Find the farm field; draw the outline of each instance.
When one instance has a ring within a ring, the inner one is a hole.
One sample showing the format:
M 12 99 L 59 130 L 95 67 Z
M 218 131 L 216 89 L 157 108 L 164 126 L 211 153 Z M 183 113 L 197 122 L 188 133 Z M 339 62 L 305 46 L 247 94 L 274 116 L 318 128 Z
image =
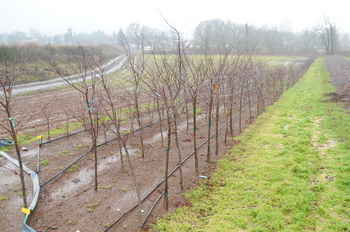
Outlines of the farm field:
M 150 94 L 140 95 L 142 123 L 145 128 L 135 132 L 128 138 L 127 143 L 133 167 L 135 171 L 142 199 L 141 207 L 126 213 L 138 203 L 130 168 L 126 162 L 125 149 L 120 156 L 118 142 L 112 141 L 115 137 L 112 125 L 99 129 L 98 148 L 98 191 L 94 191 L 94 155 L 88 152 L 91 148 L 90 134 L 85 131 L 65 138 L 55 139 L 85 129 L 78 126 L 75 115 L 82 111 L 77 105 L 84 106 L 84 101 L 78 93 L 69 88 L 42 91 L 25 95 L 16 96 L 15 110 L 18 118 L 25 117 L 34 109 L 39 109 L 43 102 L 50 102 L 46 108 L 24 127 L 20 143 L 30 150 L 22 153 L 24 164 L 33 170 L 37 169 L 38 142 L 35 135 L 44 134 L 44 142 L 51 140 L 40 147 L 40 167 L 39 178 L 42 185 L 40 198 L 37 206 L 30 216 L 28 224 L 37 231 L 46 231 L 53 228 L 62 231 L 138 231 L 140 224 L 156 201 L 164 193 L 165 159 L 167 151 L 171 152 L 167 174 L 174 170 L 168 181 L 169 211 L 163 210 L 162 199 L 156 206 L 145 223 L 152 222 L 158 217 L 188 204 L 182 193 L 195 187 L 200 180 L 209 181 L 218 159 L 230 149 L 240 142 L 235 139 L 246 126 L 253 122 L 255 117 L 276 100 L 287 89 L 295 83 L 307 67 L 307 59 L 297 58 L 297 64 L 290 74 L 281 67 L 275 71 L 271 70 L 270 76 L 276 78 L 269 86 L 265 84 L 255 88 L 254 95 L 251 89 L 254 82 L 245 82 L 241 85 L 237 84 L 230 113 L 228 105 L 229 94 L 220 96 L 221 101 L 217 101 L 218 111 L 212 111 L 213 119 L 209 120 L 209 94 L 202 94 L 197 107 L 196 126 L 193 126 L 194 113 L 190 103 L 185 103 L 177 110 L 185 112 L 177 118 L 177 129 L 169 133 L 173 140 L 177 133 L 182 159 L 188 158 L 182 166 L 184 189 L 180 189 L 179 159 L 176 143 L 172 140 L 170 150 L 166 146 L 166 140 L 168 136 L 166 111 L 162 110 L 159 117 L 154 98 L 150 98 Z M 9 231 L 18 231 L 24 216 L 20 211 L 21 199 L 19 195 L 19 178 L 15 172 L 16 168 L 2 157 L 0 163 L 4 168 L 0 169 L 5 181 L 0 193 L 2 199 L 0 203 L 1 211 L 7 211 L 6 215 L 0 224 L 0 228 Z M 124 102 L 120 108 L 122 118 L 129 118 L 121 124 L 121 130 L 124 134 L 140 129 L 134 114 L 130 111 L 131 105 Z M 208 145 L 204 142 L 208 139 L 208 122 L 212 122 L 211 134 L 215 132 L 216 120 L 221 128 L 218 135 L 211 138 L 211 160 L 207 162 Z M 257 67 L 247 73 L 253 79 L 261 74 L 265 67 Z M 31 180 L 26 176 L 28 199 L 32 198 Z M 198 151 L 198 174 L 195 169 L 194 150 Z M 230 89 L 223 83 L 221 86 L 209 85 L 202 88 L 214 88 Z M 271 93 L 257 98 L 259 91 L 263 92 L 264 88 Z M 143 135 L 144 158 L 142 158 L 140 135 Z M 114 95 L 126 95 L 130 89 L 126 88 Z M 126 171 L 121 171 L 121 157 L 124 159 Z M 225 124 L 232 115 L 232 131 L 229 123 Z M 5 151 L 14 157 L 14 149 Z M 50 179 L 63 170 L 61 174 L 50 182 Z M 202 147 L 194 149 L 194 136 L 197 145 Z M 83 157 L 78 161 L 70 166 L 78 157 Z M 214 155 L 217 146 L 219 155 Z M 291 63 L 295 64 L 295 58 L 291 58 Z M 244 88 L 240 92 L 239 86 Z M 189 110 L 185 111 L 186 104 Z M 164 120 L 160 124 L 159 119 Z M 217 136 L 219 142 L 215 142 Z
M 338 56 L 329 56 L 316 60 L 302 79 L 292 88 L 282 95 L 281 99 L 260 116 L 235 140 L 237 144 L 217 164 L 217 168 L 210 179 L 201 180 L 201 186 L 186 192 L 187 206 L 176 210 L 176 213 L 165 216 L 154 225 L 152 231 L 348 231 L 350 218 L 349 205 L 349 147 L 350 143 L 349 130 L 349 113 L 342 107 L 349 108 L 349 102 L 347 84 L 348 70 L 348 62 Z M 330 73 L 332 86 L 326 65 Z

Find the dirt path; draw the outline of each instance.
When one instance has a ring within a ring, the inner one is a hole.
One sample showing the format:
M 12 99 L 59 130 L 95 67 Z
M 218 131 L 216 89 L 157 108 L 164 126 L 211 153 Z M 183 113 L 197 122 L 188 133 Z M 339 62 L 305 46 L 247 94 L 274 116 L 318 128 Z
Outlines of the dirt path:
M 67 85 L 67 83 L 61 78 L 57 78 L 57 79 L 45 81 L 36 82 L 32 83 L 17 85 L 14 86 L 12 90 L 13 94 L 22 94 L 27 92 L 34 91 L 43 90 L 58 87 L 63 85 Z M 126 55 L 122 55 L 115 58 L 102 66 L 102 67 L 105 71 L 106 75 L 116 71 L 120 69 L 126 61 L 127 58 Z M 74 76 L 70 76 L 70 78 L 74 79 L 75 74 Z

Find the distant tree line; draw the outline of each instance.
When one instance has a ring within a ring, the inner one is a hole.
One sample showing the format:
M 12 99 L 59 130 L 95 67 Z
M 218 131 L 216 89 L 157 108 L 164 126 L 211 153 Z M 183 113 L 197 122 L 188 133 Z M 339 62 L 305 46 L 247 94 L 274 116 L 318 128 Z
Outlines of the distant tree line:
M 347 33 L 343 34 L 339 33 L 336 26 L 331 24 L 329 19 L 325 18 L 318 26 L 310 29 L 305 29 L 300 32 L 292 32 L 288 23 L 279 27 L 275 26 L 268 26 L 256 27 L 245 24 L 237 24 L 230 21 L 225 21 L 218 19 L 203 21 L 195 28 L 194 34 L 193 45 L 202 48 L 208 48 L 210 53 L 210 47 L 225 50 L 229 47 L 234 48 L 241 53 L 248 53 L 254 50 L 257 54 L 266 55 L 293 55 L 324 54 L 333 54 L 338 53 L 350 54 L 350 40 Z
M 350 54 L 350 39 L 347 33 L 341 34 L 338 30 L 336 26 L 332 24 L 328 18 L 324 18 L 323 21 L 313 28 L 309 28 L 299 32 L 293 32 L 288 23 L 280 26 L 270 26 L 266 25 L 259 27 L 246 24 L 238 24 L 230 21 L 226 21 L 219 19 L 214 19 L 200 22 L 194 30 L 192 40 L 187 41 L 187 48 L 200 49 L 204 52 L 211 53 L 211 48 L 215 48 L 215 52 L 225 51 L 229 48 L 234 50 L 238 53 L 245 54 L 253 51 L 258 54 L 265 55 L 287 55 L 330 54 Z M 176 37 L 173 33 L 142 25 L 134 22 L 129 25 L 126 29 L 108 34 L 101 30 L 99 30 L 89 33 L 75 33 L 73 28 L 68 28 L 66 33 L 52 36 L 40 33 L 37 29 L 31 28 L 28 34 L 24 32 L 16 31 L 9 34 L 0 34 L 0 43 L 5 44 L 20 44 L 32 42 L 43 44 L 109 44 L 122 46 L 121 37 L 125 37 L 132 47 L 136 49 L 150 50 L 157 46 L 165 49 L 170 49 L 177 45 Z

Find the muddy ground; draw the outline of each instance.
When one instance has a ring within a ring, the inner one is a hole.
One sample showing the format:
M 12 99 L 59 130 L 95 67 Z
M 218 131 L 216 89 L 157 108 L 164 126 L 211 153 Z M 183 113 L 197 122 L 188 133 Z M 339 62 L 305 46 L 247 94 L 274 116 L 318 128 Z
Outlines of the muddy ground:
M 51 231 L 104 231 L 114 224 L 108 231 L 134 231 L 147 230 L 147 223 L 154 222 L 156 218 L 173 211 L 177 208 L 189 204 L 183 196 L 184 192 L 198 185 L 200 181 L 206 182 L 215 168 L 215 161 L 228 152 L 235 142 L 232 138 L 239 134 L 238 117 L 233 118 L 234 130 L 228 136 L 225 144 L 225 126 L 219 133 L 219 155 L 214 155 L 215 147 L 215 136 L 211 140 L 211 154 L 212 162 L 206 162 L 208 145 L 204 144 L 198 151 L 199 161 L 199 175 L 195 175 L 194 156 L 189 156 L 193 151 L 193 132 L 191 120 L 188 129 L 185 114 L 178 119 L 178 134 L 182 159 L 189 157 L 182 165 L 184 189 L 180 189 L 180 177 L 179 170 L 174 171 L 170 177 L 169 188 L 169 211 L 163 209 L 163 198 L 155 206 L 143 228 L 139 227 L 158 198 L 162 193 L 165 187 L 161 183 L 165 175 L 165 158 L 166 150 L 161 141 L 162 132 L 164 140 L 168 137 L 164 132 L 165 123 L 161 132 L 157 114 L 144 110 L 142 119 L 143 125 L 152 124 L 129 138 L 127 143 L 131 158 L 132 167 L 135 171 L 138 185 L 143 200 L 140 208 L 133 209 L 137 204 L 137 199 L 135 187 L 130 168 L 126 161 L 126 157 L 119 155 L 119 148 L 117 139 L 102 146 L 106 141 L 114 139 L 113 133 L 100 131 L 98 154 L 98 190 L 94 191 L 94 157 L 91 153 L 87 153 L 91 147 L 91 140 L 88 132 L 80 133 L 44 144 L 39 148 L 38 141 L 25 145 L 29 151 L 22 151 L 23 163 L 33 170 L 37 172 L 37 157 L 39 153 L 42 164 L 38 173 L 42 186 L 38 204 L 29 217 L 28 224 L 38 232 Z M 22 129 L 23 134 L 34 137 L 73 121 L 82 111 L 86 110 L 86 104 L 82 100 L 77 92 L 69 88 L 52 90 L 44 90 L 16 96 L 14 110 L 15 114 L 16 128 Z M 21 211 L 22 199 L 19 195 L 20 180 L 15 166 L 4 158 L 0 156 L 0 170 L 1 180 L 0 197 L 6 197 L 0 203 L 0 208 L 2 215 L 0 222 L 0 231 L 19 231 L 24 217 Z M 208 122 L 205 112 L 207 107 L 202 103 L 197 120 L 197 146 L 207 139 Z M 172 171 L 179 163 L 178 151 L 172 141 L 169 170 Z M 256 116 L 256 108 L 252 107 L 251 111 L 245 110 L 242 117 L 243 129 L 252 122 L 251 114 Z M 32 190 L 30 177 L 26 174 L 26 183 L 28 195 L 28 202 L 32 201 Z M 144 139 L 145 149 L 145 158 L 141 158 L 140 132 Z M 58 173 L 81 156 L 79 161 L 56 178 L 52 179 Z M 225 119 L 222 107 L 220 108 L 219 127 L 225 123 Z M 122 126 L 123 130 L 130 130 L 132 126 L 132 119 Z M 125 160 L 125 172 L 121 171 L 121 157 Z M 63 131 L 60 135 L 51 136 L 51 140 L 66 135 Z M 14 149 L 10 149 L 7 153 L 11 156 L 15 157 Z M 234 115 L 238 110 L 238 101 L 234 105 Z M 142 99 L 141 104 L 148 104 L 150 99 Z M 1 130 L 0 137 L 6 137 L 5 131 Z M 76 132 L 84 128 L 79 128 L 69 133 Z M 213 134 L 215 124 L 211 127 Z M 248 104 L 245 98 L 243 104 Z M 270 102 L 266 98 L 264 102 Z M 133 125 L 136 130 L 136 122 Z M 44 142 L 48 140 L 46 135 Z
M 138 203 L 134 184 L 129 167 L 124 156 L 126 171 L 122 173 L 118 142 L 114 141 L 99 147 L 98 152 L 98 178 L 99 186 L 98 191 L 94 191 L 94 157 L 90 152 L 72 167 L 53 180 L 42 187 L 39 202 L 29 218 L 28 224 L 37 231 L 104 231 Z M 145 144 L 145 159 L 141 158 L 139 133 L 135 133 L 127 142 L 142 198 L 141 211 L 137 208 L 128 214 L 108 231 L 140 231 L 140 225 L 157 199 L 164 189 L 163 184 L 159 184 L 164 178 L 166 149 L 162 146 L 160 127 L 156 113 L 150 114 L 145 113 L 143 124 L 153 124 L 141 131 Z M 25 119 L 30 115 L 34 115 L 24 127 L 25 134 L 33 136 L 45 133 L 49 124 L 50 129 L 58 128 L 69 120 L 73 120 L 73 115 L 79 113 L 79 105 L 84 105 L 76 92 L 68 88 L 58 90 L 47 90 L 16 97 L 15 111 L 18 119 Z M 195 175 L 193 155 L 183 165 L 183 176 L 184 190 L 180 190 L 179 177 L 179 170 L 175 171 L 170 178 L 169 203 L 169 212 L 163 209 L 163 197 L 150 215 L 145 224 L 153 221 L 160 216 L 173 211 L 178 207 L 188 204 L 182 195 L 187 190 L 197 185 L 199 181 L 205 181 L 215 167 L 215 162 L 233 146 L 230 133 L 226 145 L 223 141 L 225 128 L 220 133 L 219 156 L 214 156 L 215 144 L 215 136 L 211 141 L 212 158 L 214 162 L 206 163 L 207 144 L 198 151 L 201 178 Z M 41 146 L 40 151 L 41 161 L 47 161 L 45 165 L 40 166 L 39 177 L 41 184 L 45 183 L 67 166 L 90 149 L 91 145 L 89 134 L 86 132 L 63 138 Z M 17 172 L 17 168 L 1 156 L 0 161 L 1 186 L 0 197 L 7 197 L 0 204 L 0 209 L 3 215 L 0 224 L 0 231 L 19 231 L 24 217 L 21 211 L 22 199 L 19 195 L 20 180 Z M 183 114 L 179 120 L 179 137 L 181 154 L 183 159 L 193 152 L 193 130 L 186 128 L 186 118 Z M 39 149 L 38 141 L 25 145 L 29 151 L 22 151 L 23 163 L 36 172 Z M 204 110 L 198 115 L 199 125 L 197 132 L 198 145 L 206 140 L 208 127 Z M 176 146 L 172 143 L 169 171 L 172 171 L 179 163 Z M 99 145 L 114 138 L 114 134 L 101 132 L 99 139 Z M 32 184 L 30 178 L 26 174 L 26 183 L 29 203 L 32 199 Z M 249 123 L 249 113 L 247 109 L 242 117 L 245 125 Z M 233 121 L 236 129 L 231 135 L 238 136 L 238 116 Z M 131 121 L 123 125 L 125 130 L 131 129 Z M 10 149 L 7 153 L 15 158 L 14 150 Z M 223 116 L 219 120 L 219 125 L 224 124 L 225 120 Z M 5 136 L 5 132 L 1 130 L 1 136 Z M 143 226 L 142 230 L 147 230 L 147 226 Z M 164 139 L 168 136 L 163 132 Z M 55 137 L 66 135 L 63 133 Z M 48 106 L 44 110 L 43 105 Z

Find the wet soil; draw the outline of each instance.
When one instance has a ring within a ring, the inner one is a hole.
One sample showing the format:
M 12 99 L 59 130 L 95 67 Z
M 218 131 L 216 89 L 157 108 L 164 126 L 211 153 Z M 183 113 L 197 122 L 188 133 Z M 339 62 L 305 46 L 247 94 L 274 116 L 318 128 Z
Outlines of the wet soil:
M 53 180 L 42 187 L 39 202 L 29 218 L 28 224 L 37 231 L 104 231 L 127 212 L 137 205 L 137 197 L 135 191 L 135 187 L 129 166 L 126 161 L 126 156 L 123 156 L 126 171 L 121 171 L 121 164 L 118 140 L 98 147 L 98 191 L 94 190 L 94 157 L 92 153 L 88 153 L 73 166 Z M 160 184 L 165 176 L 165 157 L 166 151 L 161 141 L 160 123 L 156 123 L 157 119 L 156 113 L 149 114 L 144 113 L 143 124 L 153 124 L 130 137 L 127 143 L 131 158 L 132 166 L 136 173 L 142 201 L 141 208 L 137 208 L 126 215 L 108 231 L 140 231 L 140 225 L 155 202 L 164 189 L 164 184 Z M 23 131 L 28 135 L 35 136 L 43 133 L 49 129 L 58 128 L 73 118 L 80 110 L 76 105 L 84 105 L 77 93 L 68 88 L 59 90 L 47 90 L 31 94 L 16 96 L 15 107 L 17 122 L 24 122 L 32 115 L 30 122 L 24 125 Z M 146 224 L 165 214 L 172 212 L 177 208 L 188 204 L 183 196 L 184 192 L 198 185 L 199 181 L 207 181 L 215 167 L 215 162 L 233 146 L 233 142 L 230 138 L 239 134 L 238 128 L 238 116 L 234 120 L 235 132 L 229 134 L 226 145 L 224 142 L 225 128 L 220 131 L 219 156 L 214 155 L 215 147 L 215 136 L 211 141 L 211 156 L 212 162 L 207 163 L 207 144 L 198 149 L 200 177 L 195 175 L 194 160 L 193 155 L 182 165 L 184 189 L 179 188 L 180 175 L 178 170 L 171 175 L 169 185 L 169 211 L 163 209 L 163 197 L 147 219 Z M 88 131 L 47 143 L 39 147 L 37 142 L 25 145 L 29 151 L 22 151 L 23 163 L 36 172 L 39 150 L 41 161 L 47 161 L 45 165 L 41 165 L 38 173 L 41 185 L 45 183 L 67 166 L 91 149 L 91 141 Z M 2 176 L 0 196 L 8 197 L 0 203 L 0 209 L 3 215 L 0 224 L 0 231 L 19 231 L 23 220 L 24 214 L 20 212 L 22 201 L 18 190 L 20 181 L 16 172 L 17 168 L 1 156 L 0 163 L 4 168 L 0 168 L 0 172 Z M 179 127 L 178 132 L 181 154 L 183 159 L 193 152 L 193 130 L 187 128 L 185 115 L 181 115 L 178 122 Z M 198 113 L 197 146 L 206 140 L 208 127 L 205 112 Z M 179 163 L 178 153 L 174 142 L 172 142 L 169 171 L 172 171 Z M 100 131 L 99 145 L 114 138 L 113 133 Z M 27 191 L 29 203 L 32 198 L 32 184 L 30 178 L 26 176 Z M 140 132 L 144 139 L 145 145 L 145 155 L 143 160 L 141 156 Z M 249 122 L 249 110 L 243 113 L 243 122 L 245 127 Z M 132 126 L 130 121 L 122 127 L 129 130 Z M 219 120 L 219 127 L 226 121 L 223 116 Z M 11 149 L 8 154 L 15 158 L 15 150 Z M 165 141 L 167 136 L 164 130 L 165 125 L 163 121 L 163 136 Z M 64 132 L 56 137 L 65 136 Z M 234 109 L 237 113 L 237 102 Z M 143 226 L 143 230 L 147 230 L 147 226 Z M 70 133 L 83 129 L 80 128 Z
M 113 133 L 101 130 L 99 134 L 99 144 L 97 160 L 98 176 L 98 190 L 94 191 L 94 166 L 95 158 L 92 153 L 87 153 L 91 148 L 91 140 L 88 132 L 83 132 L 65 138 L 54 140 L 58 137 L 65 136 L 64 132 L 50 138 L 51 142 L 39 146 L 37 141 L 29 144 L 25 144 L 29 151 L 22 151 L 23 163 L 36 172 L 39 153 L 41 165 L 38 174 L 42 186 L 38 204 L 29 217 L 28 224 L 38 232 L 51 231 L 105 231 L 112 225 L 108 231 L 134 231 L 147 230 L 147 223 L 153 222 L 157 218 L 173 211 L 177 208 L 189 204 L 183 196 L 184 192 L 209 179 L 216 165 L 215 161 L 221 158 L 234 144 L 232 137 L 239 135 L 239 117 L 234 117 L 233 122 L 233 131 L 226 134 L 226 126 L 219 133 L 218 155 L 214 155 L 215 148 L 215 135 L 211 140 L 211 162 L 207 162 L 207 153 L 208 145 L 204 144 L 198 151 L 199 165 L 199 175 L 195 174 L 194 156 L 189 156 L 193 151 L 193 132 L 191 120 L 188 129 L 185 114 L 178 119 L 178 134 L 182 159 L 189 158 L 182 164 L 183 178 L 183 189 L 180 188 L 180 174 L 179 169 L 175 170 L 170 177 L 169 184 L 169 211 L 163 208 L 163 197 L 151 213 L 144 227 L 140 227 L 141 223 L 164 190 L 163 180 L 165 176 L 165 155 L 167 151 L 164 145 L 167 138 L 164 123 L 161 130 L 157 114 L 143 110 L 142 125 L 153 124 L 129 137 L 127 144 L 141 197 L 142 201 L 140 208 L 133 209 L 137 204 L 136 187 L 131 174 L 131 168 L 126 161 L 126 156 L 120 156 L 118 140 L 103 144 L 107 141 L 115 139 Z M 19 95 L 15 96 L 13 109 L 17 126 L 26 136 L 36 136 L 45 133 L 49 130 L 61 127 L 68 122 L 73 122 L 86 108 L 86 104 L 81 98 L 79 94 L 71 88 L 63 88 L 54 90 L 41 90 L 34 93 Z M 0 222 L 0 231 L 19 231 L 24 217 L 20 210 L 22 202 L 19 192 L 20 180 L 16 172 L 17 168 L 0 156 L 0 170 L 1 180 L 0 197 L 7 197 L 0 204 L 2 215 Z M 208 131 L 208 121 L 205 114 L 207 105 L 201 103 L 197 121 L 197 146 L 206 140 Z M 177 149 L 173 139 L 170 151 L 169 171 L 174 170 L 180 163 Z M 249 125 L 256 114 L 257 109 L 253 107 L 242 112 L 242 129 Z M 136 122 L 131 120 L 122 125 L 123 130 L 137 129 Z M 26 175 L 26 182 L 29 203 L 32 198 L 31 180 Z M 219 127 L 225 123 L 224 111 L 221 105 L 219 121 Z M 141 153 L 140 132 L 144 139 L 145 154 L 143 159 Z M 80 157 L 75 164 L 53 179 L 51 179 L 59 173 Z M 147 97 L 140 101 L 140 105 L 151 103 Z M 233 116 L 238 112 L 238 102 L 235 102 Z M 121 157 L 125 162 L 125 171 L 121 171 Z M 15 158 L 14 150 L 10 149 L 7 153 Z M 270 102 L 271 96 L 265 96 L 264 103 Z M 244 105 L 248 104 L 247 98 L 243 97 Z M 0 136 L 6 136 L 5 131 L 1 130 Z M 84 129 L 79 128 L 68 133 L 72 133 Z M 212 123 L 212 134 L 216 124 Z M 115 95 L 119 96 L 123 93 L 116 92 Z M 44 142 L 49 139 L 46 135 Z M 258 104 L 252 101 L 253 106 Z M 162 144 L 161 134 L 164 139 Z

